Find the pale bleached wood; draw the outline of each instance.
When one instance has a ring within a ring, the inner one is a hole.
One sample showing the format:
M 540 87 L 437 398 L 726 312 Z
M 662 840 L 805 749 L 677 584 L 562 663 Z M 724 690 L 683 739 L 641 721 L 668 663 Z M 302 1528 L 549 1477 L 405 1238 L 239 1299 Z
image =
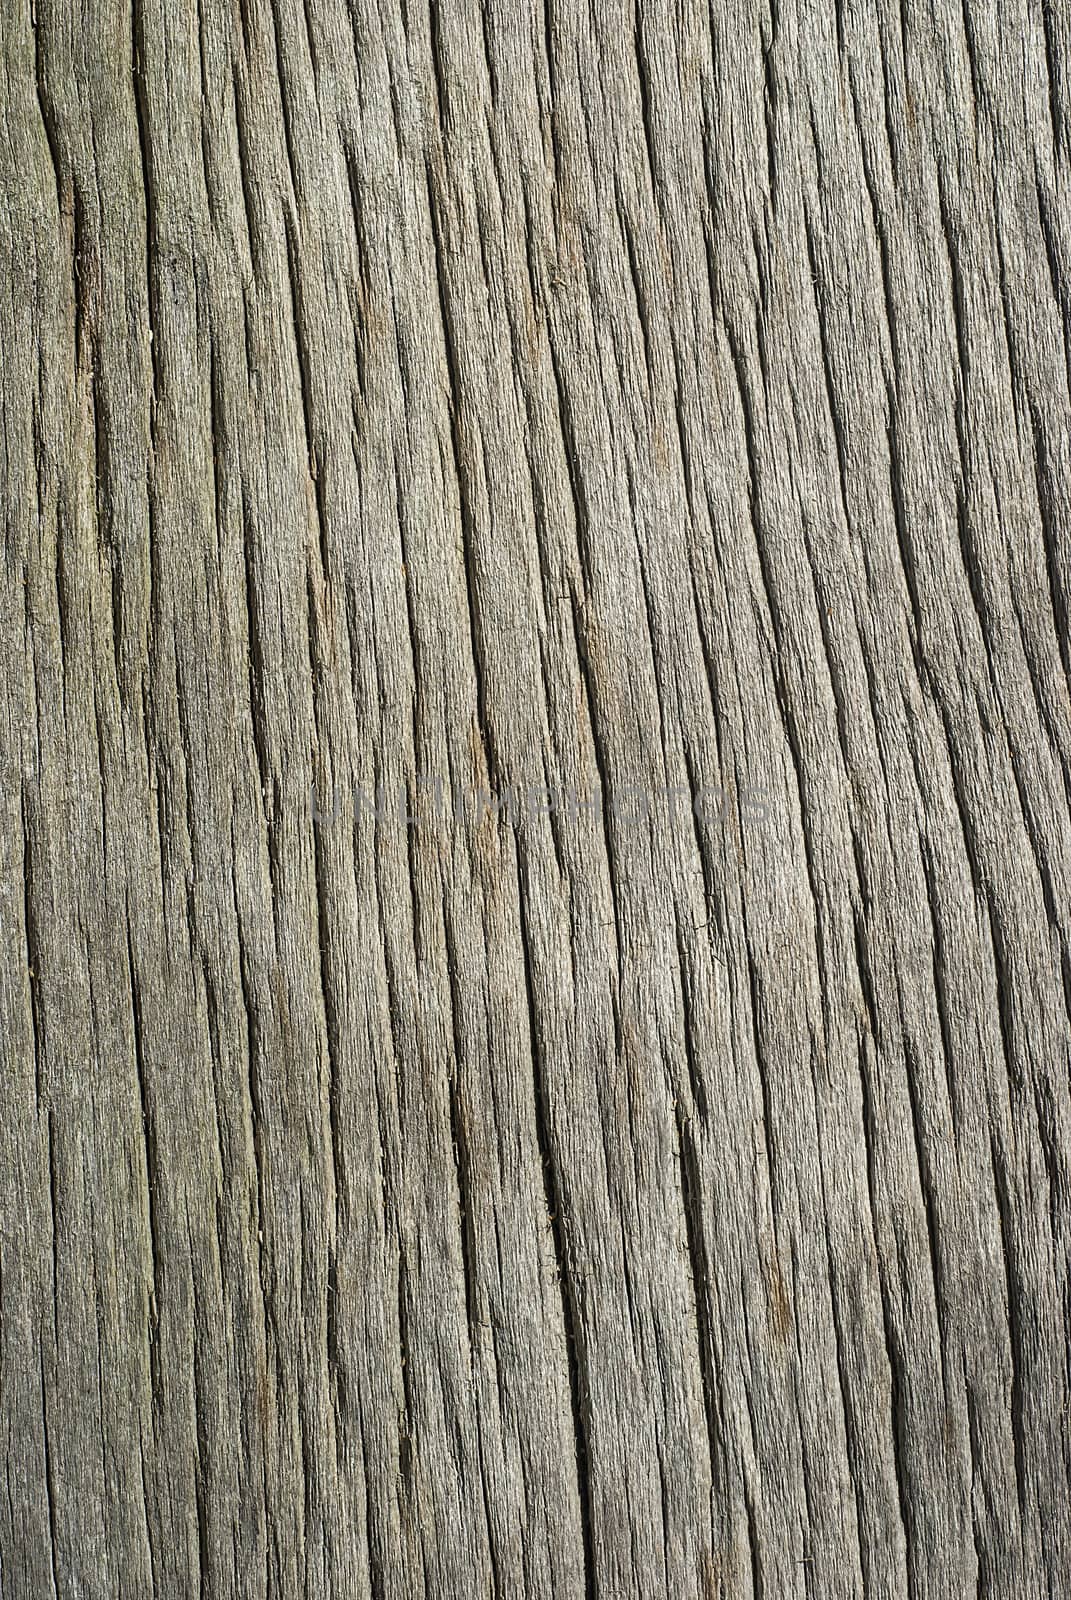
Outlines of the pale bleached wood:
M 0 1594 L 7 1597 L 777 1597 L 1061 1596 L 1071 1581 L 1069 1404 L 1071 703 L 1069 14 L 1064 4 L 682 6 L 258 0 L 12 0 L 2 29 L 0 279 L 5 519 L 0 638 L 0 1442 Z

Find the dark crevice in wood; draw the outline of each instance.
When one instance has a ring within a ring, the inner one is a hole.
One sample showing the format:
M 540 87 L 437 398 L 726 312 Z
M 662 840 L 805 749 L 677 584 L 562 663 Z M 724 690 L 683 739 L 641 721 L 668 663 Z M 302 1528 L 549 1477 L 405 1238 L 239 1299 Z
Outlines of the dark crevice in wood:
M 1012 1437 L 1018 1505 L 1020 1520 L 1025 1521 L 1027 1511 L 1025 1389 L 1027 1320 L 1028 1314 L 1018 1264 L 1016 1229 L 1006 1164 L 995 1132 L 990 1132 L 990 1150 L 1005 1280 L 1005 1298 L 1011 1370 L 1010 1428 Z
M 704 1206 L 698 1155 L 687 1121 L 678 1108 L 676 1114 L 682 1205 L 697 1326 L 698 1351 L 711 1480 L 712 1510 L 725 1493 L 723 1455 L 724 1424 L 720 1413 L 715 1341 L 712 1311 L 712 1277 L 704 1223 Z
M 533 1077 L 535 1128 L 547 1214 L 550 1221 L 561 1306 L 564 1349 L 568 1368 L 576 1462 L 576 1476 L 584 1560 L 586 1600 L 595 1600 L 599 1592 L 595 1566 L 590 1439 L 591 1402 L 588 1387 L 586 1340 L 567 1228 L 568 1202 L 557 1154 L 542 1034 L 534 985 L 527 892 L 521 854 L 517 856 L 518 903 Z
M 49 1571 L 53 1595 L 59 1600 L 61 1595 L 60 1576 L 65 1570 L 60 1551 L 55 1467 L 53 1461 L 48 1395 L 44 1367 L 44 1356 L 42 1351 L 39 1368 L 45 1497 L 46 1501 L 49 1542 Z

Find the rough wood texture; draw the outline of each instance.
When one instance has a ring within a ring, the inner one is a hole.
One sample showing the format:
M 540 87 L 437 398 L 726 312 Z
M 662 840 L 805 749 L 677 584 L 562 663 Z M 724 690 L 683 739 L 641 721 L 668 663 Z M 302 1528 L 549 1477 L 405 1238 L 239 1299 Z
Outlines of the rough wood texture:
M 0 1593 L 8 1597 L 798 1597 L 1063 1596 L 1071 1579 L 1071 1093 L 1071 638 L 1071 15 L 1064 0 L 679 5 L 445 0 L 9 0 L 2 23 L 0 332 L 5 511 L 0 637 L 2 1076 L 0 1080 Z

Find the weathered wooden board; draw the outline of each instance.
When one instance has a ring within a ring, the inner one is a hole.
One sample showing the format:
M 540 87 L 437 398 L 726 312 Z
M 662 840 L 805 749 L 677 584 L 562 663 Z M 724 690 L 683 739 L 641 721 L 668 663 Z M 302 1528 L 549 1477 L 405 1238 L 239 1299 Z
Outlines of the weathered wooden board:
M 1071 1091 L 1071 507 L 1071 14 L 1065 0 L 743 4 L 312 0 L 8 0 L 0 82 L 4 563 L 1 580 L 0 1592 L 7 1597 L 840 1597 L 1057 1596 L 1071 1587 Z

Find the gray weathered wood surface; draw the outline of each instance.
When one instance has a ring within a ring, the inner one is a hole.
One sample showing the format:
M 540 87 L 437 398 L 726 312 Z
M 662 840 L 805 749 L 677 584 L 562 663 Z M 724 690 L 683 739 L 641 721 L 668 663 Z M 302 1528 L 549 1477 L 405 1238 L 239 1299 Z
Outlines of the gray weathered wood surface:
M 775 5 L 398 0 L 7 0 L 2 21 L 0 327 L 5 552 L 0 587 L 0 1594 L 9 1597 L 826 1597 L 1061 1596 L 1070 1585 L 1071 651 L 1071 13 L 1065 0 L 779 0 Z

